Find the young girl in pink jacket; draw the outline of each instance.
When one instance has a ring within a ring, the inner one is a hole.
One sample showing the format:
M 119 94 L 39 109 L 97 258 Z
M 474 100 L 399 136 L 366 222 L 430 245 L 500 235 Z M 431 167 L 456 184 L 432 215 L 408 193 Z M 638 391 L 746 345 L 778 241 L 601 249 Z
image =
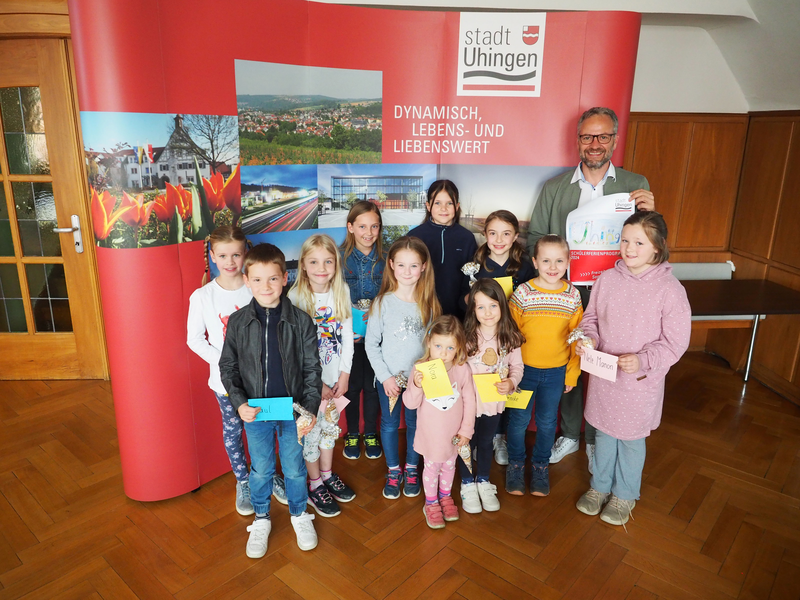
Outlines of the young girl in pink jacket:
M 424 512 L 428 526 L 434 529 L 444 528 L 446 521 L 458 521 L 459 515 L 451 494 L 459 448 L 468 444 L 473 435 L 476 410 L 475 388 L 470 367 L 466 363 L 466 344 L 464 330 L 459 320 L 450 314 L 438 318 L 428 330 L 423 341 L 425 355 L 418 363 L 439 359 L 443 361 L 453 394 L 429 399 L 422 390 L 423 373 L 415 366 L 402 399 L 408 409 L 417 410 L 417 426 L 413 449 L 424 457 L 423 486 L 425 497 Z
M 639 496 L 645 456 L 645 440 L 661 422 L 665 375 L 689 347 L 691 311 L 684 288 L 672 274 L 668 261 L 667 228 L 662 216 L 655 212 L 637 212 L 624 222 L 620 246 L 621 260 L 597 279 L 580 326 L 597 350 L 619 357 L 616 381 L 612 382 L 594 376 L 590 377 L 585 409 L 585 420 L 597 428 L 594 472 L 590 482 L 591 488 L 578 501 L 577 508 L 585 514 L 596 515 L 602 511 L 601 520 L 614 525 L 625 525 Z M 585 342 L 579 340 L 576 353 L 583 355 Z

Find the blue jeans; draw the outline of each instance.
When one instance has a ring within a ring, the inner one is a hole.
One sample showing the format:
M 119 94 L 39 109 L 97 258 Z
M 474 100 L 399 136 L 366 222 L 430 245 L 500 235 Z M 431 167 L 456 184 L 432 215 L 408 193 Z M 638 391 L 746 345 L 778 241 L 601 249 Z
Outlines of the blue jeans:
M 507 431 L 507 443 L 510 463 L 525 463 L 526 457 L 525 436 L 531 417 L 531 412 L 535 406 L 534 416 L 537 429 L 532 455 L 532 464 L 548 464 L 555 435 L 559 402 L 565 386 L 566 365 L 560 367 L 541 369 L 525 365 L 523 377 L 519 385 L 520 389 L 533 391 L 533 395 L 526 408 L 522 409 L 506 408 L 509 415 Z
M 298 516 L 306 510 L 308 495 L 306 484 L 307 474 L 305 462 L 302 455 L 303 446 L 298 443 L 296 423 L 293 419 L 288 421 L 258 421 L 245 424 L 251 461 L 250 482 L 251 500 L 256 514 L 269 514 L 274 475 L 276 470 L 275 451 L 275 442 L 277 438 L 291 516 Z
M 624 500 L 639 500 L 641 483 L 646 454 L 646 438 L 628 441 L 615 438 L 597 429 L 595 453 L 594 473 L 590 480 L 591 487 L 602 493 L 612 492 L 617 497 Z
M 387 466 L 391 468 L 401 466 L 399 460 L 399 431 L 401 408 L 405 412 L 406 434 L 407 445 L 406 456 L 406 463 L 415 466 L 419 465 L 419 454 L 413 448 L 416 429 L 416 423 L 417 411 L 406 408 L 403 404 L 401 394 L 393 411 L 389 412 L 389 399 L 379 381 L 376 387 L 378 392 L 381 410 L 381 420 L 380 424 L 381 438 Z

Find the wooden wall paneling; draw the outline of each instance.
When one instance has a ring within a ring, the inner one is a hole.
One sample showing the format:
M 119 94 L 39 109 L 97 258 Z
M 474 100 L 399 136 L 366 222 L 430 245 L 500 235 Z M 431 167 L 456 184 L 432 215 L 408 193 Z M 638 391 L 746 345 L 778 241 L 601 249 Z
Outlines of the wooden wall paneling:
M 67 0 L 0 0 L 0 37 L 8 38 L 31 37 L 69 37 L 70 33 L 68 14 Z
M 733 122 L 699 122 L 693 124 L 690 150 L 686 172 L 686 179 L 677 230 L 676 248 L 706 248 L 727 249 L 728 247 L 746 135 L 746 117 Z
M 797 365 L 800 352 L 800 315 L 776 315 L 767 317 L 760 325 L 757 337 L 754 357 L 754 361 L 790 382 L 797 380 Z M 771 266 L 768 271 L 767 279 L 796 290 L 800 290 L 800 276 Z
M 800 268 L 800 209 L 800 120 L 795 120 L 785 173 L 782 193 L 778 209 L 778 216 L 772 251 L 769 258 L 795 268 Z
M 675 245 L 677 225 L 681 208 L 691 136 L 691 123 L 687 121 L 642 121 L 637 122 L 633 160 L 629 164 L 630 170 L 646 177 L 655 196 L 656 208 L 664 217 L 670 230 L 668 240 L 670 247 Z
M 721 262 L 725 262 L 729 260 L 733 260 L 731 253 L 727 251 L 705 251 L 674 249 L 670 247 L 670 255 L 669 262 L 672 263 L 686 262 L 684 263 Z
M 783 182 L 792 134 L 792 122 L 786 119 L 778 120 L 762 118 L 754 118 L 750 122 L 731 242 L 731 250 L 740 250 L 756 255 L 768 258 L 773 237 Z

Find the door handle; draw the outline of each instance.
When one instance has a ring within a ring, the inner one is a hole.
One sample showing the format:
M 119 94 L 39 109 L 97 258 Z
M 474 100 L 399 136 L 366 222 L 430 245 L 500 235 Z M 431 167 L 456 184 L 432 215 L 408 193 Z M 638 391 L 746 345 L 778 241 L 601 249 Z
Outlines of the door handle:
M 73 235 L 74 248 L 77 253 L 82 253 L 84 249 L 82 239 L 79 216 L 74 213 L 71 217 L 71 227 L 59 228 L 57 227 L 52 230 L 55 233 L 72 233 Z

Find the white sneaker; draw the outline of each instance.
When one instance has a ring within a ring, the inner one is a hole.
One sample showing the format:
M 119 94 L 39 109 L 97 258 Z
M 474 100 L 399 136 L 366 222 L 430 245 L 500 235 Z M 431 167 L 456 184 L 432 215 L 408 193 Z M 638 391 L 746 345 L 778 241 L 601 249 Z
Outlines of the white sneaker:
M 498 511 L 501 507 L 496 495 L 496 486 L 487 481 L 477 483 L 478 492 L 484 510 L 488 512 Z
M 312 522 L 315 516 L 304 511 L 300 516 L 291 516 L 291 522 L 297 537 L 297 543 L 300 550 L 307 551 L 314 549 L 318 543 L 318 537 Z
M 475 514 L 482 512 L 482 505 L 479 497 L 478 486 L 474 483 L 462 483 L 460 492 L 462 503 L 462 508 L 466 513 Z
M 499 465 L 508 465 L 509 456 L 508 455 L 507 444 L 505 435 L 496 435 L 493 439 L 494 456 L 495 462 Z
M 246 547 L 246 555 L 250 558 L 262 558 L 266 553 L 268 545 L 268 538 L 271 531 L 271 519 L 255 519 L 253 523 L 246 529 L 250 533 Z
M 586 452 L 588 459 L 588 470 L 591 475 L 593 475 L 594 466 L 595 458 L 595 444 L 590 444 L 586 443 Z
M 554 464 L 558 462 L 568 455 L 577 452 L 579 448 L 579 441 L 561 436 L 555 442 L 551 450 L 550 464 Z

